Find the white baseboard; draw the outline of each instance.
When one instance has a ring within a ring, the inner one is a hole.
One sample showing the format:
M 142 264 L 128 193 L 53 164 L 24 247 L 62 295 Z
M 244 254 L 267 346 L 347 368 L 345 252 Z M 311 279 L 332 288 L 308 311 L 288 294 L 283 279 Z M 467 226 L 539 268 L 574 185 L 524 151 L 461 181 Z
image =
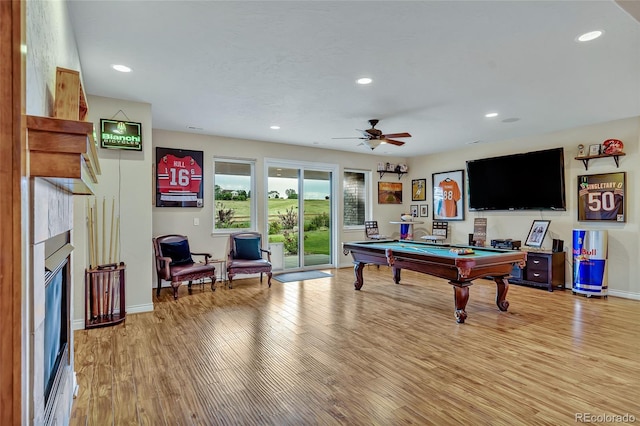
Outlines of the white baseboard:
M 633 293 L 625 291 L 615 290 L 609 289 L 608 291 L 608 295 L 612 296 L 617 297 L 636 300 L 640 300 L 640 294 L 636 293 Z

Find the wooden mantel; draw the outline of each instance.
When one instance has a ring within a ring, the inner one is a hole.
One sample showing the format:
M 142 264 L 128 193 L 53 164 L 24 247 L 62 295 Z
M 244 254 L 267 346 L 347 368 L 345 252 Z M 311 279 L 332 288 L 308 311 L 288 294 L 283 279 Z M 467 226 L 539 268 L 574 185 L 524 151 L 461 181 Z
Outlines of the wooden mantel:
M 97 176 L 101 173 L 93 135 L 93 123 L 89 122 L 47 117 L 27 116 L 26 120 L 28 133 L 27 140 L 29 155 L 30 176 L 44 178 L 74 194 L 94 195 L 93 187 L 97 182 Z

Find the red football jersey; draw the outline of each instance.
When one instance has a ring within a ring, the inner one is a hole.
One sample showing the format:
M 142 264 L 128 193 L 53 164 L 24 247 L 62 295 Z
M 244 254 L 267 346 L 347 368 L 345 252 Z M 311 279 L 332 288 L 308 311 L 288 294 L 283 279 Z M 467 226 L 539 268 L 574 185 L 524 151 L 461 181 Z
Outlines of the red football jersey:
M 179 157 L 169 154 L 162 157 L 159 161 L 157 166 L 158 184 L 158 189 L 161 194 L 190 195 L 198 195 L 200 191 L 200 187 L 202 180 L 202 172 L 201 168 L 195 160 L 191 156 Z

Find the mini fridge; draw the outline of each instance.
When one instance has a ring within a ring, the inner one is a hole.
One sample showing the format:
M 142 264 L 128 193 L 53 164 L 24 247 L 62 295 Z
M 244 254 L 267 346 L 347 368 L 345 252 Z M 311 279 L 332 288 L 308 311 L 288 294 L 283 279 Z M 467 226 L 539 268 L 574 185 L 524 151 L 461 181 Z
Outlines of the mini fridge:
M 608 246 L 608 238 L 606 230 L 595 230 L 573 229 L 573 282 L 572 289 L 573 293 L 585 294 L 587 297 L 594 296 L 607 296 L 608 290 L 607 268 Z

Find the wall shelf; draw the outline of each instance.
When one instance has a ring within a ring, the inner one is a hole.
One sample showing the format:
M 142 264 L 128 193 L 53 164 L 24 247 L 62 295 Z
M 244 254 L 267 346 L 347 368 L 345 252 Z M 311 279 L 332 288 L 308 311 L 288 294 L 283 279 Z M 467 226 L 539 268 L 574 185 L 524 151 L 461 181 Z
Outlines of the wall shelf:
M 409 172 L 405 172 L 397 171 L 399 172 L 393 171 L 378 170 L 379 175 L 380 179 L 387 173 L 394 173 L 398 175 L 398 179 L 400 180 L 401 179 L 403 175 L 407 174 Z
M 590 159 L 604 158 L 611 157 L 615 160 L 616 167 L 619 167 L 619 157 L 627 154 L 620 152 L 622 153 L 612 154 L 606 154 L 592 155 L 577 157 L 574 158 L 577 160 L 581 160 L 585 166 L 585 170 L 588 170 L 588 164 Z

